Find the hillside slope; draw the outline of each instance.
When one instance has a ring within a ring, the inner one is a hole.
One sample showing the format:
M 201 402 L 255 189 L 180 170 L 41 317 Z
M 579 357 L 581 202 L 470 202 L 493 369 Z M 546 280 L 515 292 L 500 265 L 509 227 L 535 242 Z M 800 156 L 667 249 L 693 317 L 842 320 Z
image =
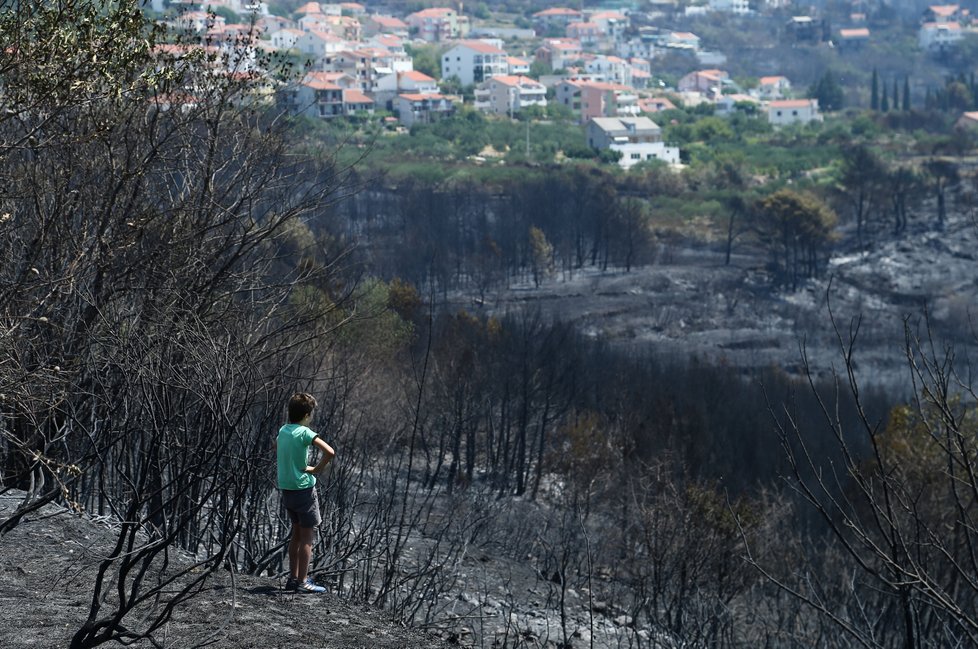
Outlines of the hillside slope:
M 298 646 L 332 649 L 374 648 L 425 649 L 444 646 L 441 640 L 421 632 L 392 625 L 381 611 L 364 609 L 330 595 L 295 595 L 282 591 L 277 580 L 220 572 L 206 584 L 202 593 L 180 609 L 157 639 L 163 646 L 184 648 L 198 646 L 272 649 Z M 108 525 L 78 516 L 60 507 L 48 506 L 0 539 L 0 645 L 3 649 L 68 647 L 72 634 L 87 617 L 96 567 L 101 554 L 113 538 Z M 10 492 L 0 496 L 0 520 L 10 513 L 24 494 Z M 131 646 L 148 647 L 153 645 L 146 640 Z

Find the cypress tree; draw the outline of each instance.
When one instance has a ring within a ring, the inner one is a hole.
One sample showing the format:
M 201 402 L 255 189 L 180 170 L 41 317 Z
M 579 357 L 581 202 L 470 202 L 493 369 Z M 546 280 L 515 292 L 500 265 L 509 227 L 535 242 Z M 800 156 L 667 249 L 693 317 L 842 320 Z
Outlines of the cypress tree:
M 896 111 L 900 109 L 900 95 L 898 89 L 898 85 L 895 77 L 893 83 L 892 98 L 893 110 Z
M 877 70 L 874 68 L 872 72 L 871 91 L 871 110 L 875 111 L 879 110 L 880 106 L 879 98 L 878 75 Z
M 909 112 L 911 108 L 910 98 L 910 94 L 909 77 L 905 76 L 903 87 L 902 106 L 902 111 Z
M 883 112 L 887 112 L 889 109 L 889 103 L 887 86 L 884 82 L 882 85 L 882 97 L 880 103 L 880 110 Z

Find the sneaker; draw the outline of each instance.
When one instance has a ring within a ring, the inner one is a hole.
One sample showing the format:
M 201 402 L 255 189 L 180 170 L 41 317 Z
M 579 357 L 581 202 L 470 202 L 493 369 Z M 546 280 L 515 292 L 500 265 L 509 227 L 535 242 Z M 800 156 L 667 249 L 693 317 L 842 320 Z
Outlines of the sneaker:
M 299 583 L 298 580 L 288 577 L 285 583 L 284 589 L 288 591 L 293 591 L 297 589 Z
M 299 593 L 319 594 L 325 592 L 327 588 L 317 585 L 310 576 L 305 581 L 297 584 L 295 590 Z

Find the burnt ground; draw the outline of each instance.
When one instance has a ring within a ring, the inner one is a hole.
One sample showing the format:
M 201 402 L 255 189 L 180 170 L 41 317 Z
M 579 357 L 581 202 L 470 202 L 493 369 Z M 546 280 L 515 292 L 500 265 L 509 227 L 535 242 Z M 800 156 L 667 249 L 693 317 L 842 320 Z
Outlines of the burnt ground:
M 281 590 L 277 580 L 218 572 L 189 604 L 180 607 L 168 625 L 155 636 L 162 646 L 180 649 L 201 646 L 267 649 L 305 647 L 332 649 L 376 648 L 381 649 L 425 649 L 445 646 L 439 638 L 391 624 L 381 611 L 369 610 L 330 595 L 294 595 Z M 5 649 L 67 648 L 73 633 L 87 617 L 97 563 L 114 538 L 108 522 L 83 517 L 51 504 L 0 539 L 0 648 Z M 24 494 L 9 492 L 0 496 L 0 520 L 10 513 Z M 152 647 L 146 640 L 132 646 Z
M 927 311 L 934 336 L 965 352 L 976 346 L 970 322 L 978 300 L 978 227 L 970 215 L 960 212 L 951 214 L 943 230 L 932 223 L 915 223 L 899 238 L 880 233 L 878 242 L 862 252 L 842 243 L 822 276 L 793 288 L 773 287 L 764 267 L 764 255 L 742 249 L 727 266 L 720 242 L 662 246 L 655 264 L 629 271 L 584 269 L 570 275 L 559 273 L 536 287 L 531 284 L 515 285 L 487 296 L 484 303 L 467 294 L 458 296 L 454 306 L 496 316 L 534 309 L 575 324 L 582 333 L 633 349 L 648 349 L 661 356 L 680 359 L 695 357 L 742 368 L 777 366 L 794 375 L 803 373 L 801 347 L 805 348 L 815 374 L 824 377 L 843 367 L 840 341 L 831 319 L 833 315 L 844 340 L 849 338 L 850 324 L 860 322 L 855 351 L 858 379 L 882 387 L 905 391 L 910 379 L 904 347 L 904 322 L 915 328 Z M 845 242 L 853 233 L 842 232 Z

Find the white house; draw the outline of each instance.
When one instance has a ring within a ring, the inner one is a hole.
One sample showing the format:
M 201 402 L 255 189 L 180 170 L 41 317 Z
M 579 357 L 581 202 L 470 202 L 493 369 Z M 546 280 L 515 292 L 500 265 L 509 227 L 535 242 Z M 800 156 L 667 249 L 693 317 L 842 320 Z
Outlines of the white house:
M 757 95 L 762 99 L 768 100 L 777 99 L 781 99 L 787 96 L 791 89 L 790 81 L 786 77 L 777 75 L 765 76 L 760 77 L 757 89 Z
M 345 77 L 351 84 L 353 80 L 343 75 L 313 72 L 307 74 L 299 83 L 285 92 L 282 98 L 290 112 L 323 119 L 328 119 L 343 115 L 343 93 L 345 84 L 339 77 Z
M 481 41 L 463 41 L 446 52 L 442 57 L 442 80 L 457 76 L 463 85 L 479 84 L 492 77 L 508 74 L 509 68 L 506 52 L 497 46 Z
M 678 147 L 668 147 L 662 140 L 662 129 L 647 117 L 607 117 L 605 118 L 593 118 L 588 121 L 586 129 L 588 146 L 598 150 L 609 149 L 622 153 L 619 163 L 621 167 L 628 168 L 640 162 L 661 160 L 669 164 L 677 164 L 681 161 Z
M 433 122 L 453 114 L 455 108 L 451 99 L 438 93 L 404 93 L 397 96 L 394 101 L 394 109 L 398 116 L 399 121 L 405 126 L 410 127 L 415 124 L 420 123 L 424 124 Z
M 603 28 L 598 23 L 588 22 L 575 22 L 569 24 L 566 29 L 566 36 L 571 39 L 578 40 L 583 48 L 592 50 L 605 48 L 608 42 L 608 37 Z
M 304 32 L 297 40 L 294 47 L 304 54 L 312 58 L 317 62 L 331 55 L 342 51 L 348 47 L 348 43 L 331 32 L 315 31 Z
M 465 37 L 470 32 L 470 25 L 468 17 L 461 15 L 453 9 L 444 7 L 432 7 L 408 15 L 404 20 L 412 32 L 416 33 L 419 38 L 429 42 L 437 42 Z
M 817 99 L 794 99 L 792 100 L 777 100 L 769 102 L 767 109 L 767 114 L 769 123 L 776 126 L 780 126 L 798 123 L 805 124 L 814 121 L 822 121 L 822 116 L 819 111 Z
M 412 70 L 401 72 L 394 72 L 379 78 L 375 83 L 373 91 L 374 100 L 378 105 L 386 106 L 392 110 L 396 109 L 395 98 L 400 94 L 423 95 L 430 95 L 438 93 L 437 81 L 431 77 L 421 72 Z
M 709 0 L 709 5 L 710 9 L 716 12 L 727 13 L 738 15 L 744 15 L 750 12 L 748 0 Z
M 535 51 L 535 56 L 537 60 L 550 65 L 552 70 L 566 69 L 569 65 L 582 58 L 583 51 L 580 41 L 573 39 L 548 39 Z
M 677 49 L 685 49 L 694 51 L 698 51 L 700 47 L 700 38 L 692 32 L 670 32 L 661 40 L 660 45 L 663 47 Z
M 600 55 L 595 57 L 587 62 L 585 68 L 588 73 L 601 75 L 605 81 L 629 86 L 633 85 L 631 64 L 622 58 L 615 56 L 604 56 Z
M 547 106 L 546 87 L 538 81 L 525 76 L 501 75 L 490 78 L 477 87 L 475 93 L 475 108 L 496 114 L 512 116 L 527 107 L 536 105 L 543 107 Z
M 380 33 L 393 34 L 407 36 L 409 29 L 407 23 L 397 17 L 387 16 L 377 14 L 367 17 L 363 24 L 364 34 L 370 36 Z
M 565 7 L 552 7 L 533 14 L 534 23 L 541 34 L 551 30 L 561 31 L 565 30 L 568 24 L 581 21 L 582 15 L 580 11 Z
M 918 40 L 919 46 L 923 49 L 933 51 L 937 51 L 951 47 L 963 38 L 963 32 L 960 23 L 956 22 L 928 22 L 921 25 L 918 35 Z
M 282 28 L 271 33 L 270 38 L 273 45 L 279 49 L 291 49 L 296 48 L 298 41 L 308 32 L 292 28 Z
M 730 82 L 729 74 L 725 71 L 716 69 L 707 69 L 692 72 L 681 78 L 678 83 L 678 88 L 680 92 L 694 91 L 706 94 L 715 94 L 719 95 L 722 91 L 722 86 Z
M 620 40 L 629 24 L 629 20 L 627 16 L 617 11 L 598 11 L 587 16 L 587 21 L 599 25 L 603 33 L 613 41 Z
M 510 56 L 506 58 L 508 65 L 508 74 L 513 75 L 525 75 L 529 74 L 530 68 L 530 62 L 522 58 Z

